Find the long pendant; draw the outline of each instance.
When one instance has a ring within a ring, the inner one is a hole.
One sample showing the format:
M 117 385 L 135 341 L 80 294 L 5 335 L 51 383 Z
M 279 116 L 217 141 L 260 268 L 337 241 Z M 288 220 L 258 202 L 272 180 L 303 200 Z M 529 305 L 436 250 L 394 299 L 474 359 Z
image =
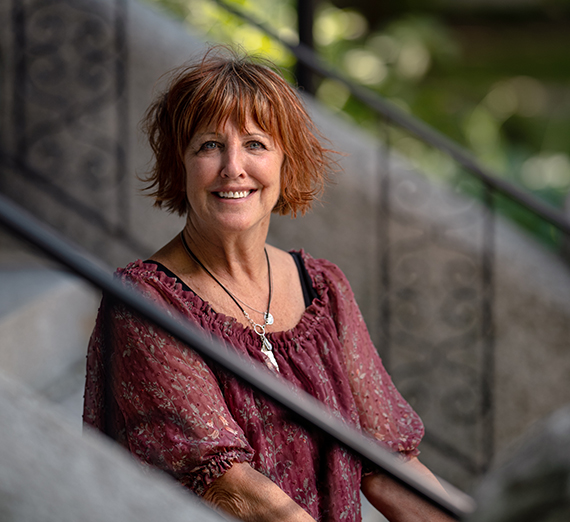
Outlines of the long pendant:
M 258 334 L 262 341 L 262 346 L 261 350 L 279 373 L 279 367 L 276 359 L 273 353 L 273 348 L 271 344 L 267 339 L 265 335 L 265 327 L 274 323 L 274 316 L 269 312 L 271 301 L 272 290 L 271 275 L 271 267 L 267 251 L 264 249 L 268 269 L 269 289 L 269 294 L 267 310 L 263 315 L 265 323 L 261 325 L 254 322 L 249 315 L 240 305 L 236 297 L 227 290 L 222 284 L 202 263 L 193 253 L 186 242 L 183 231 L 180 236 L 184 248 L 188 255 L 216 282 L 229 296 L 251 324 L 256 334 Z M 254 309 L 245 303 L 247 306 L 260 313 L 259 311 Z
M 260 337 L 262 341 L 262 346 L 261 351 L 266 355 L 269 360 L 273 365 L 277 371 L 279 371 L 279 367 L 276 359 L 273 352 L 273 348 L 271 344 L 264 334 L 261 334 Z
M 260 338 L 262 342 L 261 352 L 266 356 L 274 367 L 279 373 L 279 367 L 277 362 L 273 353 L 273 348 L 271 344 L 267 338 L 266 339 L 265 330 L 266 324 L 262 325 L 256 323 L 252 321 L 248 314 L 244 311 L 243 313 L 252 325 L 255 332 Z

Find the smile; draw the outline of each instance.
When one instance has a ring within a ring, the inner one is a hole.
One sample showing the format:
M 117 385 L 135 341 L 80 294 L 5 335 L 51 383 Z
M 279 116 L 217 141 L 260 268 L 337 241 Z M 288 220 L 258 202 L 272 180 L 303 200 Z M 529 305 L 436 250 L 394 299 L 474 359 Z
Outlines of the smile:
M 251 190 L 247 190 L 249 191 L 239 191 L 217 192 L 217 194 L 220 198 L 229 199 L 239 199 L 247 197 L 251 192 Z

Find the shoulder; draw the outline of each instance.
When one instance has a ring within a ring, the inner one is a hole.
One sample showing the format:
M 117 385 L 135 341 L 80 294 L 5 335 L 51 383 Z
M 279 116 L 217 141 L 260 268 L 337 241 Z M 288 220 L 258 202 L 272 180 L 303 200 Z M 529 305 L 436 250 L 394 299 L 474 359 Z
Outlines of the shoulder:
M 346 289 L 350 289 L 350 285 L 343 271 L 334 263 L 326 259 L 312 257 L 311 255 L 303 250 L 298 250 L 299 253 L 312 280 L 316 289 L 320 285 L 324 285 L 328 287 L 338 287 L 343 290 Z
M 302 249 L 286 251 L 269 245 L 267 245 L 267 250 L 272 259 L 276 261 L 281 265 L 287 265 L 290 267 L 296 267 L 293 256 L 299 256 L 312 279 L 316 282 L 323 280 L 342 280 L 346 281 L 346 277 L 340 268 L 332 262 L 325 259 L 315 258 Z
M 347 278 L 341 269 L 334 263 L 326 259 L 320 258 L 315 258 L 310 254 L 302 250 L 293 250 L 287 254 L 294 254 L 300 257 L 302 261 L 314 289 L 323 302 L 331 304 L 341 301 L 346 303 L 354 301 L 354 294 Z
M 284 263 L 289 263 L 293 262 L 293 256 L 299 256 L 302 260 L 308 270 L 317 273 L 336 273 L 340 275 L 343 275 L 339 267 L 333 263 L 325 259 L 314 258 L 313 256 L 302 249 L 295 249 L 287 251 L 268 245 L 267 246 L 267 251 L 269 252 L 270 256 Z
M 116 270 L 115 277 L 121 281 L 124 285 L 137 290 L 147 297 L 160 301 L 166 301 L 171 303 L 175 301 L 192 299 L 196 295 L 185 290 L 181 282 L 176 278 L 159 269 L 157 263 L 153 262 L 145 262 L 138 260 Z

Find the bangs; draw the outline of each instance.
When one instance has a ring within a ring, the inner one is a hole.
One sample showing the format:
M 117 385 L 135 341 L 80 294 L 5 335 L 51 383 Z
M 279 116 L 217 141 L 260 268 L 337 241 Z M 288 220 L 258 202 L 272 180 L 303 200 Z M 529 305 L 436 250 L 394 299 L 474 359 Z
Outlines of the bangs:
M 269 96 L 271 92 L 276 93 L 275 87 L 267 85 L 267 80 L 266 76 L 248 74 L 244 76 L 243 71 L 233 71 L 231 75 L 226 71 L 218 71 L 219 74 L 211 74 L 206 78 L 202 78 L 203 83 L 185 103 L 185 113 L 178 121 L 183 122 L 184 128 L 180 130 L 180 152 L 184 153 L 194 135 L 205 127 L 214 128 L 216 133 L 220 131 L 228 121 L 235 122 L 242 133 L 247 130 L 248 119 L 282 145 L 282 135 L 275 110 L 280 101 Z

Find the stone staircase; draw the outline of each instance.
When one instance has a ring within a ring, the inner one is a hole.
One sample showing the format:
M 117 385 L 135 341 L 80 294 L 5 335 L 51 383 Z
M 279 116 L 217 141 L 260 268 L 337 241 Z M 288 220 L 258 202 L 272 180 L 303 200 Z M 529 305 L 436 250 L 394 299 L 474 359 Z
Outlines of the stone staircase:
M 0 374 L 0 420 L 1 430 L 0 459 L 0 520 L 14 522 L 153 522 L 164 519 L 173 522 L 203 521 L 218 522 L 226 520 L 207 507 L 195 497 L 183 491 L 174 481 L 164 474 L 147 469 L 143 473 L 139 464 L 121 448 L 97 433 L 79 433 L 75 422 L 70 422 L 69 416 L 19 383 Z

